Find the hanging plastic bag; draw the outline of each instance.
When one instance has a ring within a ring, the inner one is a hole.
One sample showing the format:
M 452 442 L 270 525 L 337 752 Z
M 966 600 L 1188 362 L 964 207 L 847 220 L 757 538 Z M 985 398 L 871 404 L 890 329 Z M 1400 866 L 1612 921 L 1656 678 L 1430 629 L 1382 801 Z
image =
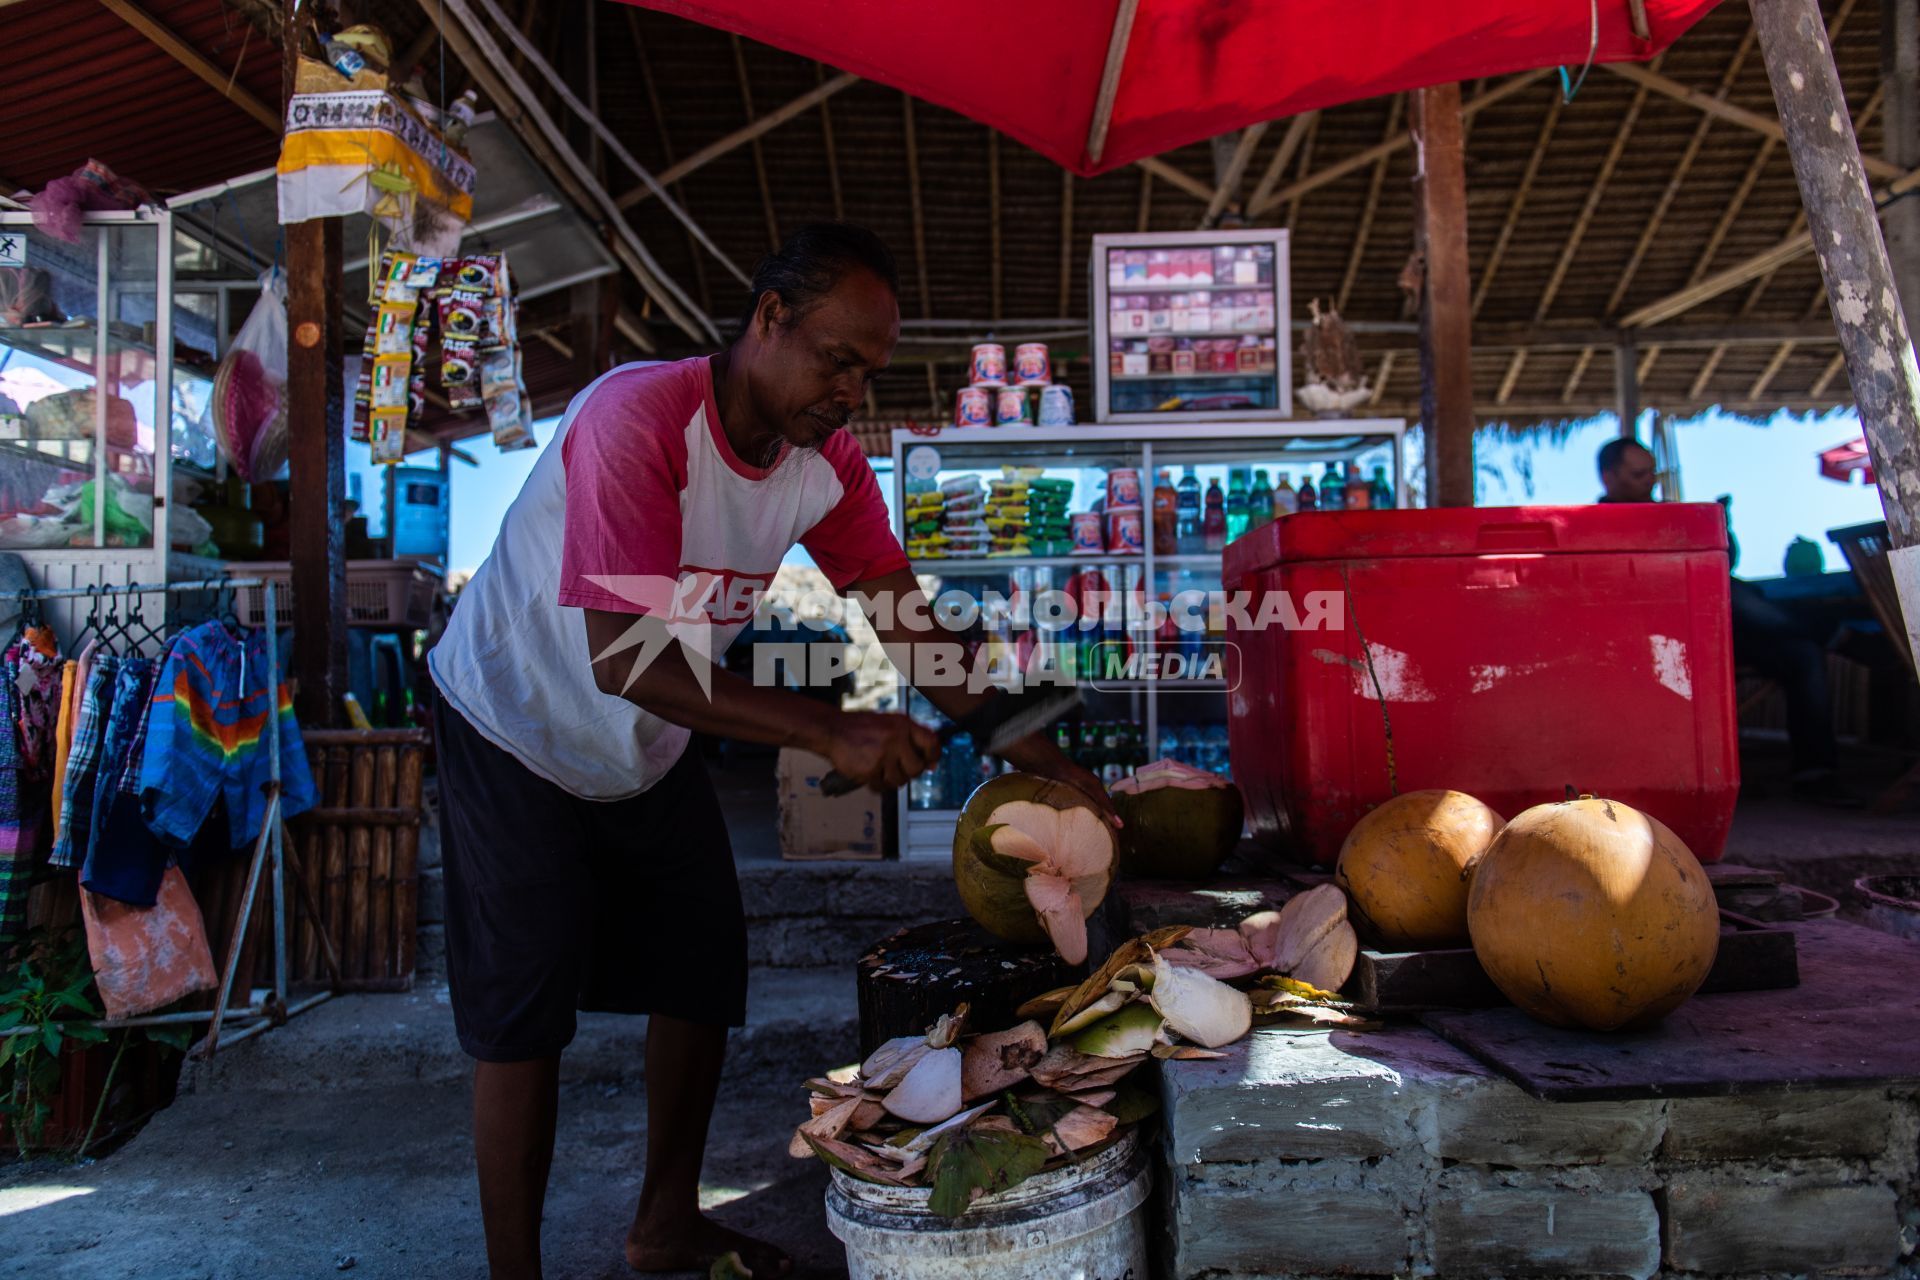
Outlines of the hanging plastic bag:
M 193 993 L 213 989 L 218 981 L 200 910 L 179 867 L 165 870 L 154 907 L 133 907 L 83 889 L 80 896 L 90 958 L 106 1015 L 111 1018 L 129 1017 L 159 1009 Z
M 261 295 L 220 364 L 208 402 L 206 421 L 225 461 L 243 481 L 270 479 L 286 461 L 289 449 L 286 404 L 288 323 L 285 278 L 275 267 L 259 276 Z

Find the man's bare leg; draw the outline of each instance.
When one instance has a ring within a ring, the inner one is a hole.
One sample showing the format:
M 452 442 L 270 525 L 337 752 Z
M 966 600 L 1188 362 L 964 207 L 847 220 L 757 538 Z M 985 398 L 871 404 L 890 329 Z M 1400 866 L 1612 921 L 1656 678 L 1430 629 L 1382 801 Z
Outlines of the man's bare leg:
M 635 1216 L 626 1238 L 625 1253 L 630 1266 L 641 1271 L 703 1269 L 730 1249 L 738 1252 L 757 1278 L 785 1275 L 792 1263 L 778 1249 L 708 1221 L 699 1211 L 698 1194 L 700 1172 L 727 1039 L 727 1028 L 651 1014 L 647 1031 L 646 1074 L 648 1120 L 646 1173 Z
M 555 1137 L 559 1057 L 512 1063 L 476 1062 L 474 1081 L 474 1135 L 481 1204 L 491 1280 L 540 1280 L 540 1226 Z

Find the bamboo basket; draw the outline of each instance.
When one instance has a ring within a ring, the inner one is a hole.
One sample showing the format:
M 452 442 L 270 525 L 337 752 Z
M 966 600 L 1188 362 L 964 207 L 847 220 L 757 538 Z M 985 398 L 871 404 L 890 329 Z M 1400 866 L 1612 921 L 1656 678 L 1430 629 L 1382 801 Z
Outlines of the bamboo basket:
M 287 836 L 289 904 L 295 906 L 303 894 L 316 910 L 289 909 L 289 965 L 293 982 L 330 982 L 321 929 L 339 959 L 338 990 L 410 990 L 414 975 L 420 826 L 423 820 L 422 780 L 430 733 L 425 729 L 313 730 L 303 734 L 319 798 L 317 807 L 289 822 Z

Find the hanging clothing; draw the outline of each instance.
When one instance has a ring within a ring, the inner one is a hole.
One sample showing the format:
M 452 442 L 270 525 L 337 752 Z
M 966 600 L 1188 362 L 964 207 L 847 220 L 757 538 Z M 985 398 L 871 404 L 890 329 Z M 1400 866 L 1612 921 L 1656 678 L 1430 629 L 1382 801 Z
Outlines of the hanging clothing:
M 220 798 L 226 802 L 231 847 L 252 843 L 264 825 L 272 763 L 269 742 L 269 716 L 277 717 L 280 736 L 282 815 L 290 818 L 315 805 L 315 790 L 287 687 L 267 688 L 269 634 L 262 628 L 237 637 L 223 622 L 196 625 L 176 639 L 155 684 L 139 772 L 144 817 L 153 833 L 176 848 L 189 846 Z
M 60 812 L 50 863 L 57 867 L 77 867 L 84 856 L 90 835 L 93 797 L 120 658 L 105 653 L 95 656 L 83 682 L 74 721 L 73 740 L 68 754 L 66 775 L 59 798 Z
M 0 946 L 12 941 L 24 927 L 27 892 L 35 867 L 45 851 L 44 837 L 48 805 L 47 781 L 51 773 L 57 699 L 61 683 L 61 664 L 28 647 L 17 644 L 7 650 L 0 666 L 0 746 Z
M 129 1017 L 162 1008 L 194 992 L 212 990 L 219 984 L 202 915 L 180 868 L 170 867 L 165 870 L 154 907 L 133 908 L 83 890 L 79 897 L 90 958 L 105 1014 L 111 1018 Z
M 121 663 L 113 695 L 89 825 L 89 844 L 82 862 L 81 883 L 84 888 L 127 904 L 144 907 L 154 905 L 170 856 L 142 820 L 137 788 L 125 785 L 129 777 L 136 779 L 143 754 L 143 736 L 151 704 L 153 661 L 136 657 Z
M 52 838 L 57 839 L 59 832 L 59 798 L 63 790 L 72 740 L 73 716 L 78 680 L 78 662 L 68 659 L 60 666 L 60 684 L 56 696 L 56 714 L 51 792 L 52 801 L 49 817 Z
M 33 868 L 32 834 L 26 830 L 21 816 L 26 802 L 22 755 L 11 727 L 16 723 L 21 696 L 17 683 L 18 660 L 15 651 L 10 650 L 0 675 L 0 709 L 5 715 L 5 726 L 0 728 L 0 946 L 11 942 L 24 929 L 27 892 Z

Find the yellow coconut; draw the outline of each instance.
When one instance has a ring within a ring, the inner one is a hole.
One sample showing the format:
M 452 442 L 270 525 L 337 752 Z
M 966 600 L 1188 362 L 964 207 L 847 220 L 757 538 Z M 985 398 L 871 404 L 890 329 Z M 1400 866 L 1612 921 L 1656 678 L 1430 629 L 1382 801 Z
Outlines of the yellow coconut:
M 1344 841 L 1336 865 L 1336 880 L 1350 895 L 1356 919 L 1372 944 L 1398 950 L 1467 946 L 1468 867 L 1487 849 L 1504 824 L 1499 814 L 1477 799 L 1460 791 L 1434 789 L 1409 792 L 1388 800 L 1361 818 Z
M 1680 839 L 1660 821 L 1614 800 L 1586 798 L 1530 808 L 1510 821 L 1474 867 L 1468 906 L 1469 930 L 1479 963 L 1504 994 L 1527 1013 L 1554 1025 L 1610 1030 L 1650 1025 L 1686 1001 L 1704 981 L 1718 952 L 1719 918 L 1713 890 L 1700 864 Z
M 981 785 L 967 801 L 955 831 L 953 869 L 959 895 L 970 914 L 985 928 L 1005 940 L 1020 943 L 1052 943 L 1064 959 L 1076 964 L 1086 960 L 1085 920 L 1101 903 L 1111 882 L 1116 846 L 1113 829 L 1094 799 L 1069 784 L 1028 774 L 1003 774 Z

